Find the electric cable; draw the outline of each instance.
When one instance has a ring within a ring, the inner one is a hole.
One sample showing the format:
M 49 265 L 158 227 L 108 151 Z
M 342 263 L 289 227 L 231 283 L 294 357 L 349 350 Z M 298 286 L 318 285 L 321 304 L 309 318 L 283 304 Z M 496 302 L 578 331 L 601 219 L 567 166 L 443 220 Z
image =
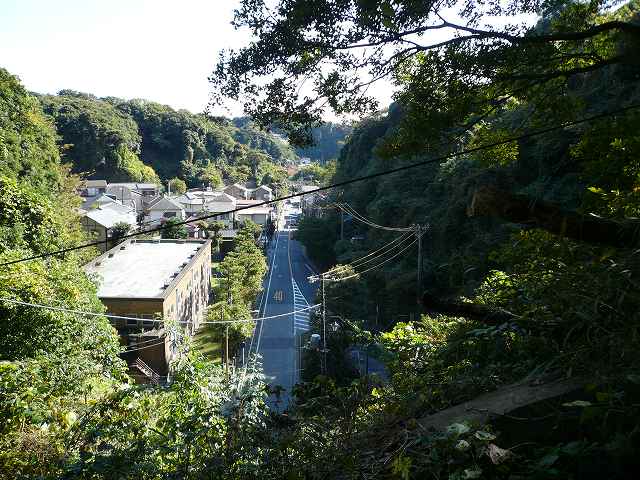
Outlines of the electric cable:
M 305 196 L 371 179 L 377 178 L 427 165 L 436 163 L 476 152 L 541 135 L 562 129 L 590 122 L 640 108 L 640 104 L 634 104 L 614 110 L 605 112 L 588 117 L 533 131 L 523 134 L 487 144 L 465 149 L 455 152 L 438 156 L 431 159 L 413 163 L 335 183 L 330 185 L 319 187 L 313 191 L 292 194 L 222 212 L 196 217 L 186 220 L 124 235 L 119 239 L 124 240 L 138 236 L 162 231 L 166 229 L 216 217 L 230 213 L 234 213 L 259 206 L 268 205 L 293 198 Z M 51 257 L 86 248 L 102 245 L 105 241 L 95 241 L 61 249 L 51 252 L 25 257 L 0 264 L 0 266 L 6 266 L 32 260 Z
M 158 323 L 163 323 L 167 320 L 159 319 L 148 319 L 115 315 L 84 311 L 53 306 L 20 301 L 1 297 L 0 302 L 7 302 L 35 308 L 40 308 L 67 313 L 89 316 L 104 317 L 115 319 L 142 321 Z M 287 316 L 317 308 L 320 304 L 316 304 L 302 309 L 280 314 L 252 319 L 219 321 L 208 322 L 208 321 L 199 322 L 199 324 L 218 324 L 241 323 L 246 323 L 265 320 Z M 188 324 L 192 322 L 178 321 L 177 324 Z
M 157 343 L 151 344 L 153 345 L 146 345 L 142 347 L 138 348 L 136 348 L 126 349 L 120 352 L 120 354 L 124 353 L 128 353 L 130 352 L 143 350 L 145 349 L 154 347 L 165 344 L 165 340 L 166 336 L 164 336 L 153 340 L 158 340 Z
M 411 243 L 406 246 L 406 247 L 387 259 L 382 262 L 367 269 L 363 271 L 355 273 L 346 277 L 336 278 L 325 278 L 323 277 L 325 281 L 338 282 L 353 278 L 362 274 L 366 273 L 383 265 L 396 258 L 401 254 L 413 246 L 417 241 L 415 238 Z
M 344 211 L 350 214 L 355 218 L 365 224 L 375 228 L 389 231 L 408 232 L 414 231 L 412 227 L 391 227 L 379 225 L 360 214 L 351 206 L 347 203 L 337 203 L 336 205 Z
M 329 270 L 322 275 L 324 275 L 346 269 L 349 267 L 359 267 L 375 260 L 399 247 L 408 239 L 412 237 L 412 232 L 407 232 L 394 240 L 393 242 L 389 242 L 383 247 L 365 256 L 359 258 L 353 261 L 343 265 L 340 265 Z M 378 254 L 382 250 L 388 246 L 391 247 Z M 377 254 L 367 260 L 364 259 L 373 255 L 375 253 Z M 394 242 L 396 245 L 391 246 Z

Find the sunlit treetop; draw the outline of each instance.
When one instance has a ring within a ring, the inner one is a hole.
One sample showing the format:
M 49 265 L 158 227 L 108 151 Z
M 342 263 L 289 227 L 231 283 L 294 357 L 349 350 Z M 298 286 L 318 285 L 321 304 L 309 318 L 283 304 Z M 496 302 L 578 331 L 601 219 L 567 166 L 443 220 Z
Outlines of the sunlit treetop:
M 241 49 L 223 51 L 210 78 L 213 88 L 212 103 L 233 99 L 242 102 L 246 112 L 262 125 L 279 125 L 286 129 L 292 141 L 301 145 L 310 141 L 310 127 L 318 123 L 327 109 L 339 114 L 367 114 L 380 107 L 369 91 L 370 85 L 383 79 L 394 81 L 396 96 L 414 122 L 453 126 L 471 112 L 482 112 L 545 83 L 587 73 L 608 65 L 633 62 L 632 53 L 640 35 L 636 1 L 627 6 L 625 18 L 612 12 L 623 2 L 607 1 L 578 2 L 563 0 L 539 1 L 520 1 L 318 0 L 284 0 L 277 2 L 261 0 L 243 0 L 235 13 L 234 26 L 250 30 L 253 39 Z

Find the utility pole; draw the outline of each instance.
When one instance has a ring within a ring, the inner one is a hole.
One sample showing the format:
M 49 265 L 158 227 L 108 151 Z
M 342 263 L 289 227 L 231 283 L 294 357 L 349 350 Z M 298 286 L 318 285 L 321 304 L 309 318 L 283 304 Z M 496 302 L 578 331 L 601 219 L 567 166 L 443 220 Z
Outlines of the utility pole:
M 225 367 L 227 376 L 228 378 L 229 372 L 229 324 L 227 324 L 225 330 Z
M 421 303 L 422 289 L 422 269 L 423 271 L 422 262 L 422 237 L 426 227 L 419 224 L 415 224 L 415 230 L 417 238 L 418 249 L 417 268 L 417 285 L 416 300 L 418 305 L 422 304 Z
M 341 223 L 340 236 L 340 240 L 344 240 L 344 210 L 341 209 Z
M 220 322 L 224 322 L 224 303 L 222 300 L 220 303 L 221 308 L 220 311 Z M 223 352 L 221 352 L 221 361 L 223 362 L 225 361 L 225 357 Z
M 321 276 L 322 301 L 322 313 L 323 335 L 323 344 L 322 373 L 326 375 L 326 365 L 327 367 L 326 358 L 327 351 L 326 336 L 326 311 L 325 288 L 325 281 L 324 276 Z

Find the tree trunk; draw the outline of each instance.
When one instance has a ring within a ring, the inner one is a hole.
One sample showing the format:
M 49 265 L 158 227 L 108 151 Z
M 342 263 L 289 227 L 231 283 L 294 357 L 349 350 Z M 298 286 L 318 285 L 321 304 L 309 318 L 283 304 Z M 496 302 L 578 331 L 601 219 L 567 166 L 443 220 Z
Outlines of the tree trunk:
M 477 189 L 467 210 L 468 216 L 496 216 L 510 222 L 522 224 L 532 228 L 539 228 L 574 240 L 620 247 L 633 247 L 639 245 L 640 235 L 640 219 L 615 220 L 602 218 L 592 214 L 585 215 L 574 211 L 564 210 L 557 205 L 550 203 L 536 200 L 523 195 L 516 195 L 488 185 Z

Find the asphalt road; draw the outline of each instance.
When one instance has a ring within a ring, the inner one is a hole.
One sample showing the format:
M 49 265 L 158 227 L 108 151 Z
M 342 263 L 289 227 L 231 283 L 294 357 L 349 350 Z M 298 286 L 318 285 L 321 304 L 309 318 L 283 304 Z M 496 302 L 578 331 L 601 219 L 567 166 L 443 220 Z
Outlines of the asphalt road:
M 291 239 L 291 234 L 295 227 L 290 225 L 290 220 L 300 212 L 285 204 L 284 214 L 280 219 L 268 252 L 269 270 L 265 278 L 264 291 L 260 300 L 259 317 L 282 316 L 258 321 L 251 340 L 252 352 L 257 352 L 261 357 L 264 372 L 268 382 L 272 388 L 279 386 L 283 389 L 279 399 L 272 395 L 269 405 L 282 411 L 288 405 L 292 388 L 299 380 L 299 334 L 309 329 L 309 311 L 290 314 L 308 307 L 314 303 L 316 286 L 308 282 L 307 277 L 315 272 L 304 254 L 302 246 L 296 241 Z

